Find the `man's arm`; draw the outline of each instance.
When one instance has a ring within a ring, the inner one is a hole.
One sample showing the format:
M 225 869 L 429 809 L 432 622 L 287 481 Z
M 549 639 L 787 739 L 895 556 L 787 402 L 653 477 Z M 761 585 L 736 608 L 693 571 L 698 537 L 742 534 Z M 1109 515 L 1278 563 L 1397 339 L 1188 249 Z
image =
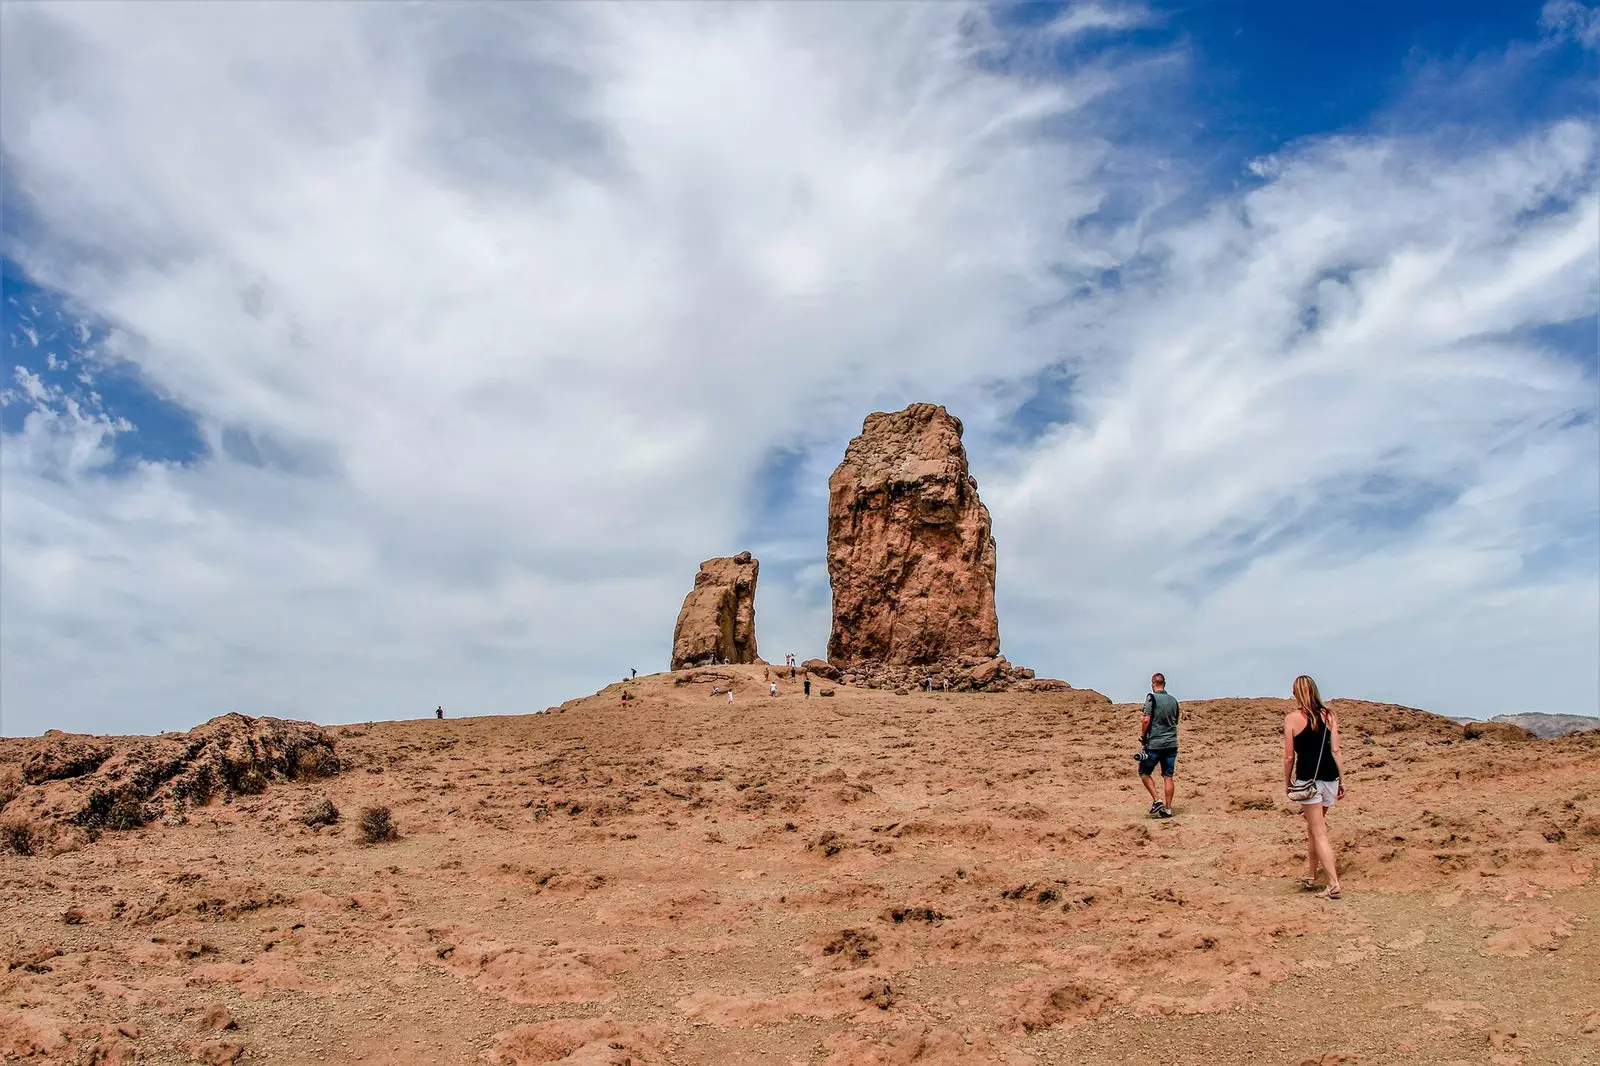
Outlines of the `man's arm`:
M 1143 716 L 1141 723 L 1140 736 L 1141 744 L 1146 738 L 1151 724 L 1154 707 L 1154 702 L 1153 697 L 1147 697 L 1144 706 Z

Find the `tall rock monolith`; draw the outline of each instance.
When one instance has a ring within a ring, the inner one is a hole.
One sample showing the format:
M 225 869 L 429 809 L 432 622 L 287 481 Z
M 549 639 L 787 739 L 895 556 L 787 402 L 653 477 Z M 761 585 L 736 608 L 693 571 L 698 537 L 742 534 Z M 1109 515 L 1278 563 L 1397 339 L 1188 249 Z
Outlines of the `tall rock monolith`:
M 871 685 L 922 684 L 931 676 L 937 688 L 1004 689 L 1024 674 L 1001 658 L 995 603 L 996 553 L 989 512 L 979 498 L 977 482 L 969 473 L 960 420 L 938 405 L 918 403 L 896 412 L 870 414 L 830 479 L 827 557 L 833 597 L 833 621 L 827 660 L 854 683 Z
M 759 562 L 746 550 L 734 556 L 709 559 L 701 564 L 693 587 L 685 598 L 675 628 L 671 667 L 675 670 L 714 663 L 748 663 L 757 661 L 754 615 L 754 604 Z

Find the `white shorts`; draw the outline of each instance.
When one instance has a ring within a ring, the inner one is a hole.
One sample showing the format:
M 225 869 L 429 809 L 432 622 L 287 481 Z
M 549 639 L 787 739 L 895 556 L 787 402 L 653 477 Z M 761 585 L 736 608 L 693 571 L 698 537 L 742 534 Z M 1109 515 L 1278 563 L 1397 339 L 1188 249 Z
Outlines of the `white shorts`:
M 1335 805 L 1340 788 L 1340 781 L 1316 781 L 1317 791 L 1310 799 L 1302 801 L 1302 806 L 1320 804 L 1326 809 L 1332 809 Z M 1292 783 L 1295 788 L 1303 787 L 1308 782 L 1297 779 Z

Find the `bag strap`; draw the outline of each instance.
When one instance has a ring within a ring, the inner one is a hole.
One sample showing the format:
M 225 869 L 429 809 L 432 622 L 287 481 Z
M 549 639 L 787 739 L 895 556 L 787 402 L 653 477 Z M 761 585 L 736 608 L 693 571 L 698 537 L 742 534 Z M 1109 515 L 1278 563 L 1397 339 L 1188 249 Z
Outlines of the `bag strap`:
M 1329 725 L 1325 716 L 1319 713 L 1317 718 L 1321 721 L 1322 743 L 1314 772 L 1311 780 L 1314 782 L 1318 781 L 1323 758 L 1327 748 L 1329 731 Z M 1310 720 L 1308 717 L 1308 726 Z

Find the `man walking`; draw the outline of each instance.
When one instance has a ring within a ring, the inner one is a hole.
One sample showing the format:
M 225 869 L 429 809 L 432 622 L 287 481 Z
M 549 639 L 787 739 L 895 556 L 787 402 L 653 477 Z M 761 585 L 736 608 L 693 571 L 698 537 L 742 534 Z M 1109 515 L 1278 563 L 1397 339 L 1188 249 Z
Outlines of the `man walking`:
M 809 698 L 811 690 L 811 682 L 808 676 L 803 682 L 804 694 L 805 698 Z
M 1145 699 L 1140 735 L 1143 749 L 1139 756 L 1138 773 L 1153 801 L 1149 811 L 1150 817 L 1169 818 L 1174 814 L 1171 807 L 1174 795 L 1175 762 L 1178 751 L 1178 736 L 1179 702 L 1166 691 L 1166 682 L 1163 674 L 1157 673 L 1151 677 L 1151 692 Z M 1164 790 L 1164 799 L 1157 789 L 1153 776 L 1157 764 L 1161 767 Z

